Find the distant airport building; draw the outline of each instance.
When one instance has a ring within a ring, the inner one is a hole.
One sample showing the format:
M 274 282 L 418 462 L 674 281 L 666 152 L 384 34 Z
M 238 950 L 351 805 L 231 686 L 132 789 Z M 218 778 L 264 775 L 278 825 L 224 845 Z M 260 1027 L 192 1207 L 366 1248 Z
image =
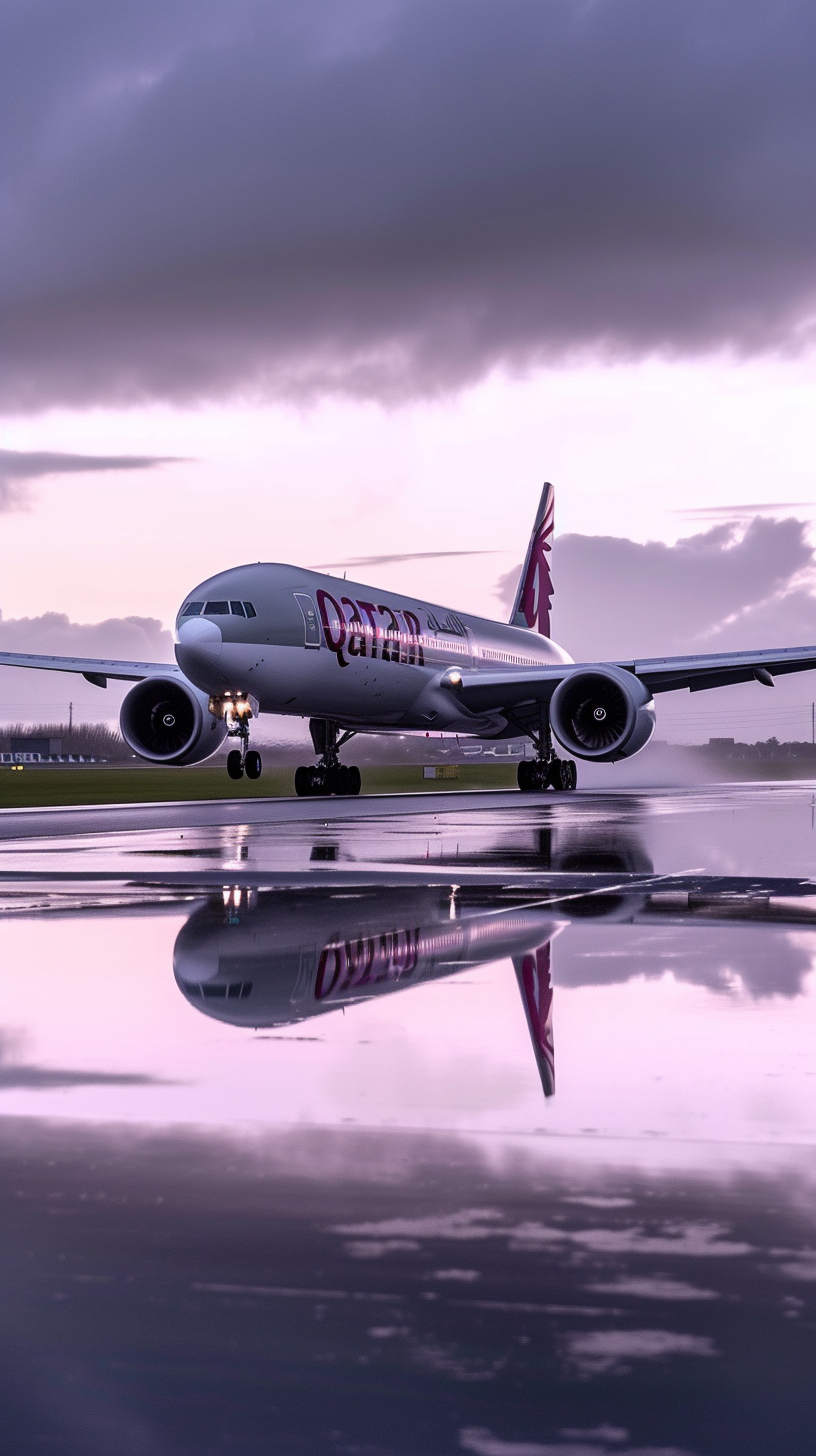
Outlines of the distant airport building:
M 63 742 L 61 738 L 51 738 L 24 736 L 24 737 L 11 737 L 9 744 L 11 754 L 37 754 L 41 757 L 60 757 L 63 752 Z

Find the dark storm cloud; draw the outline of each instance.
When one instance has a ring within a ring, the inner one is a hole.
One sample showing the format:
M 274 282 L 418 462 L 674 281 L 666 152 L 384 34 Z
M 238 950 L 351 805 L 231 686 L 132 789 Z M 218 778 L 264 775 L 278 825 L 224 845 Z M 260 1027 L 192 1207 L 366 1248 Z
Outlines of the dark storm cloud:
M 816 598 L 811 591 L 814 552 L 806 538 L 807 526 L 796 519 L 773 520 L 757 517 L 743 530 L 732 524 L 721 524 L 669 546 L 660 542 L 637 543 L 625 538 L 571 534 L 558 537 L 553 552 L 555 589 L 553 607 L 554 635 L 579 660 L 799 645 L 816 642 Z M 500 579 L 498 593 L 505 604 L 512 602 L 520 567 Z
M 172 635 L 157 619 L 132 616 L 124 618 L 110 618 L 98 623 L 74 623 L 65 613 L 49 612 L 35 618 L 3 619 L 0 612 L 0 651 L 23 652 L 117 658 L 145 661 L 173 661 Z
M 36 618 L 0 619 L 0 651 L 106 658 L 173 663 L 173 637 L 157 619 L 140 617 L 110 618 L 98 623 L 74 623 L 65 613 L 49 612 Z M 67 721 L 69 701 L 73 703 L 76 715 L 96 720 L 116 717 L 121 699 L 131 685 L 110 683 L 106 691 L 88 684 L 79 675 L 0 666 L 0 722 Z
M 288 395 L 332 388 L 394 399 L 462 384 L 498 363 L 517 368 L 581 347 L 624 353 L 789 347 L 805 337 L 816 289 L 816 191 L 814 184 L 816 9 L 806 0 L 595 0 L 349 0 L 304 0 L 297 6 L 246 0 L 225 7 L 210 0 L 5 0 L 3 338 L 2 390 L 7 407 L 210 395 L 250 386 Z
M 27 495 L 27 483 L 36 479 L 62 474 L 76 474 L 147 469 L 171 462 L 169 457 L 138 456 L 134 455 L 106 456 L 75 454 L 63 452 L 0 449 L 0 511 L 23 503 Z

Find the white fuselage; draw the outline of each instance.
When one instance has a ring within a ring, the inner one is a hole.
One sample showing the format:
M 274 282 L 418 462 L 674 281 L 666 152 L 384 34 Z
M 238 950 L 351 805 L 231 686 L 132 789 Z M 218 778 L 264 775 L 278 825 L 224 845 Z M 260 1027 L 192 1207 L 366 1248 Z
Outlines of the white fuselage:
M 449 668 L 496 672 L 572 662 L 570 656 L 548 638 L 531 631 L 460 613 L 388 590 L 377 589 L 292 566 L 260 563 L 229 570 L 203 583 L 184 601 L 177 622 L 176 658 L 183 673 L 198 689 L 213 695 L 238 691 L 255 697 L 264 712 L 333 719 L 359 728 L 457 731 L 496 737 L 508 731 L 506 719 L 496 712 L 476 715 L 459 706 L 454 695 L 440 686 L 440 676 Z

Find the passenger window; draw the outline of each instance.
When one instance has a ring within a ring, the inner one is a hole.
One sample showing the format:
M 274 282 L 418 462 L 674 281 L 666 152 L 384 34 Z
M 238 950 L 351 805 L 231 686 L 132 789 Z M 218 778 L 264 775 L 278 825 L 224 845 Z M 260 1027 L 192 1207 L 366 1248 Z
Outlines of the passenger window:
M 232 614 L 238 616 L 243 617 L 246 615 L 242 602 L 238 601 L 231 601 L 230 606 Z
M 181 614 L 184 617 L 199 615 L 202 613 L 204 606 L 204 602 L 189 602 L 184 608 Z
M 254 606 L 249 602 L 244 602 L 243 604 L 247 618 L 253 618 L 257 616 Z
M 223 601 L 207 601 L 205 608 L 205 615 L 229 615 L 230 611 L 229 601 L 221 600 Z

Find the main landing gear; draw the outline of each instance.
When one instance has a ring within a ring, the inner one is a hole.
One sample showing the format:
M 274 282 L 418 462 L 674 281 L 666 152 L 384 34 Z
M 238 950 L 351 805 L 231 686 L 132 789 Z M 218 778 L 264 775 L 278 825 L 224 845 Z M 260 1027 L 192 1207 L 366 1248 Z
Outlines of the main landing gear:
M 354 734 L 354 730 L 347 730 L 341 735 L 340 725 L 331 720 L 311 719 L 309 726 L 315 752 L 321 755 L 317 765 L 297 767 L 295 774 L 295 791 L 298 796 L 357 795 L 361 789 L 361 776 L 359 767 L 343 765 L 339 759 L 339 750 Z
M 525 730 L 536 748 L 536 760 L 523 759 L 518 763 L 517 778 L 519 789 L 525 792 L 540 792 L 552 787 L 555 791 L 573 791 L 577 786 L 577 768 L 574 761 L 557 757 L 554 751 L 547 707 L 541 704 L 539 732 L 534 734 L 529 728 Z

